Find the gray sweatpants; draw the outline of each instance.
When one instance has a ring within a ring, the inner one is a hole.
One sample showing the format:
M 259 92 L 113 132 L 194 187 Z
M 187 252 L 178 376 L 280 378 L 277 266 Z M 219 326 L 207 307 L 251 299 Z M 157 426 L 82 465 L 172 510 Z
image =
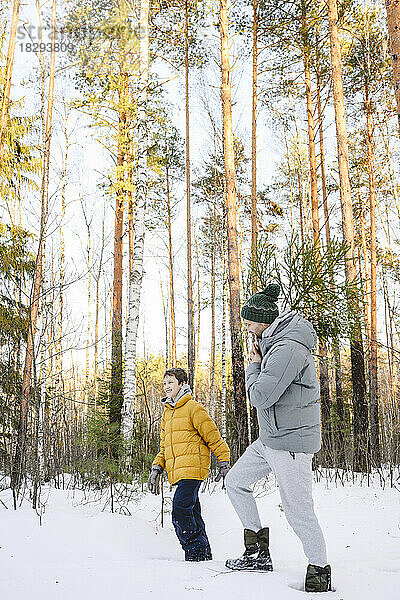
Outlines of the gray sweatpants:
M 290 525 L 302 543 L 305 554 L 310 564 L 323 566 L 327 564 L 326 546 L 322 531 L 314 511 L 312 492 L 312 473 L 311 464 L 313 454 L 298 453 L 294 454 L 295 458 L 288 451 L 271 449 L 258 439 L 250 445 L 228 473 L 225 480 L 228 495 L 245 529 L 259 531 L 262 527 L 258 510 L 252 491 L 253 484 L 273 472 L 276 478 L 285 515 Z

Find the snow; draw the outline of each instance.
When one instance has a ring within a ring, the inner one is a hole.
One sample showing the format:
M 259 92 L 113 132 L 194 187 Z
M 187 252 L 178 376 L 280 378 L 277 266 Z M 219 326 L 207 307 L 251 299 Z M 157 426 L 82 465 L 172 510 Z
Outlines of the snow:
M 322 598 L 321 594 L 306 594 L 302 589 L 306 562 L 300 543 L 286 522 L 280 506 L 279 493 L 273 481 L 257 488 L 258 502 L 264 526 L 271 527 L 271 553 L 275 569 L 273 573 L 229 572 L 224 566 L 224 559 L 242 554 L 242 531 L 240 523 L 221 484 L 210 483 L 200 495 L 202 507 L 215 560 L 203 563 L 185 563 L 171 524 L 170 509 L 173 492 L 164 484 L 167 509 L 164 519 L 164 528 L 160 527 L 160 498 L 141 492 L 128 506 L 130 515 L 113 513 L 104 510 L 104 502 L 86 502 L 84 492 L 45 488 L 42 493 L 46 508 L 41 523 L 36 513 L 26 501 L 17 511 L 13 511 L 9 491 L 1 491 L 0 498 L 8 508 L 0 503 L 0 600 L 109 600 L 174 599 L 213 600 L 288 600 Z M 368 488 L 366 483 L 337 485 L 324 479 L 316 483 L 314 489 L 315 507 L 326 536 L 335 591 L 326 596 L 332 599 L 394 600 L 399 598 L 400 580 L 400 491 L 386 486 L 383 490 L 375 480 Z

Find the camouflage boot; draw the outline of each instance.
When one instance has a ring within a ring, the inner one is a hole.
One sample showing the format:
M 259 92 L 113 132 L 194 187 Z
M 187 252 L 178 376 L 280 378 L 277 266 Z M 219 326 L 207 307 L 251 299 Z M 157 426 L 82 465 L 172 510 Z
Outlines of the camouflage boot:
M 269 528 L 263 528 L 257 532 L 257 537 L 259 544 L 259 552 L 256 561 L 256 569 L 264 571 L 273 571 L 273 566 L 269 550 Z
M 305 581 L 305 592 L 324 592 L 331 591 L 331 568 L 329 564 L 324 567 L 308 564 L 307 571 Z
M 246 529 L 244 531 L 244 537 L 245 551 L 243 555 L 236 559 L 228 559 L 225 564 L 226 567 L 235 570 L 247 570 L 268 571 L 272 571 L 273 569 L 271 558 L 269 552 L 269 528 L 264 528 L 256 533 L 254 531 Z

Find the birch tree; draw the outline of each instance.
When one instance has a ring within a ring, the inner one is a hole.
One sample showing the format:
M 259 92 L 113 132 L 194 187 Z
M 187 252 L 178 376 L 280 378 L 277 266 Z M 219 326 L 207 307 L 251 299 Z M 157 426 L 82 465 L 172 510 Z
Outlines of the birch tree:
M 147 159 L 148 143 L 147 120 L 147 106 L 149 67 L 149 0 L 141 0 L 139 24 L 140 37 L 139 44 L 139 85 L 136 129 L 138 161 L 136 179 L 136 198 L 134 228 L 134 264 L 129 280 L 129 300 L 126 339 L 125 362 L 125 372 L 123 418 L 122 432 L 125 438 L 129 439 L 133 432 L 135 407 L 136 387 L 136 347 L 139 316 L 140 298 L 143 274 L 143 261 L 145 230 L 146 202 L 147 198 Z

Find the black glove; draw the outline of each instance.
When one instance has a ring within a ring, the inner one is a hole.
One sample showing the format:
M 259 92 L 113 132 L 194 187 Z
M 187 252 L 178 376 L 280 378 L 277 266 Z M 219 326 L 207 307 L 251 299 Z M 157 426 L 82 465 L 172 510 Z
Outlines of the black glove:
M 149 476 L 147 484 L 148 489 L 151 493 L 159 495 L 160 491 L 160 480 L 163 469 L 158 465 L 153 465 L 152 469 Z
M 219 482 L 221 478 L 225 479 L 225 477 L 230 469 L 230 462 L 228 461 L 219 461 L 217 465 L 218 472 L 215 478 L 215 482 Z

